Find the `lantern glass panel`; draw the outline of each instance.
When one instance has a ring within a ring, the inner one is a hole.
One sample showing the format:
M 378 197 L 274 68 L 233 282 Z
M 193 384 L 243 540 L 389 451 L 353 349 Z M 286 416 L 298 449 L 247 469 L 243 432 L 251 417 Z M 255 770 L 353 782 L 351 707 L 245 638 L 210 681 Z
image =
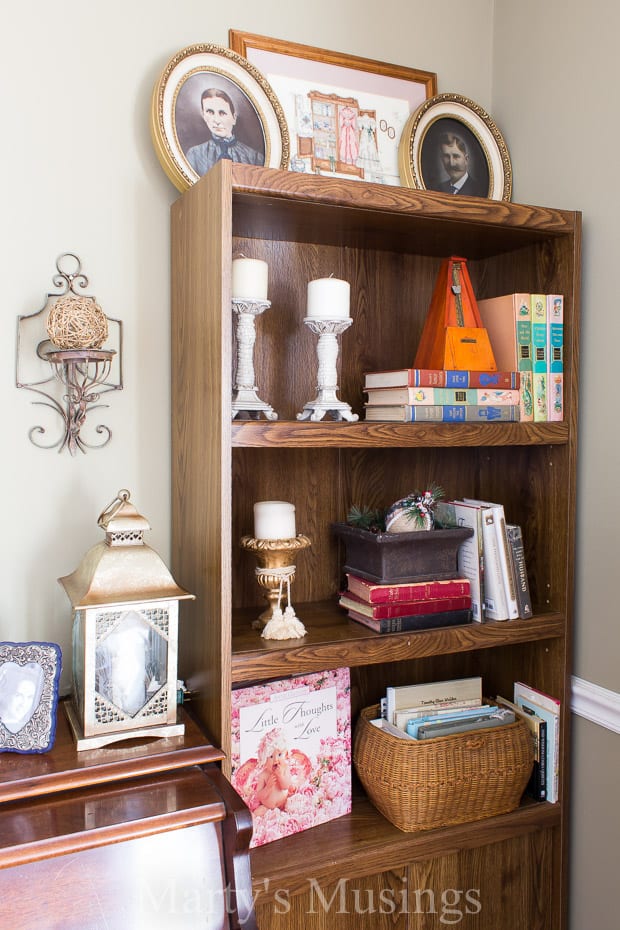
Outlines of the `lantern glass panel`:
M 126 714 L 132 717 L 139 713 L 167 683 L 168 671 L 168 636 L 169 614 L 167 608 L 142 609 L 132 609 L 100 612 L 96 619 L 95 674 L 95 689 L 99 696 Z

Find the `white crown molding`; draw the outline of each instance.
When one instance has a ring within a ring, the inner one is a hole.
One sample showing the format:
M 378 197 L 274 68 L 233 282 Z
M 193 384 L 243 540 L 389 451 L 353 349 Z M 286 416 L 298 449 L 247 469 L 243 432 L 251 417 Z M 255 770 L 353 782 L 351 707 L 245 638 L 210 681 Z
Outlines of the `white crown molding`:
M 573 675 L 572 683 L 571 710 L 576 714 L 583 717 L 616 733 L 620 733 L 620 694 L 602 687 Z

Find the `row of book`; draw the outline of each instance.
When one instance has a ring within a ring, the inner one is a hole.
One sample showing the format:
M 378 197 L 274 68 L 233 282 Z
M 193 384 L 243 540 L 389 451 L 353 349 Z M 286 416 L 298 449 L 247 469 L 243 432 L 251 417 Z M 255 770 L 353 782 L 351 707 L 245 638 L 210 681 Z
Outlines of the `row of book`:
M 472 622 L 472 609 L 471 584 L 468 578 L 457 576 L 451 579 L 430 580 L 405 583 L 380 583 L 369 581 L 355 574 L 347 573 L 347 588 L 339 594 L 339 603 L 347 612 L 349 618 L 379 633 L 405 632 L 466 624 Z
M 564 383 L 563 360 L 564 332 L 564 296 L 559 294 L 525 293 L 515 293 L 477 301 L 483 325 L 487 331 L 493 350 L 497 367 L 514 367 L 521 373 L 521 420 L 546 421 L 562 421 L 564 416 Z
M 522 530 L 519 525 L 507 522 L 503 504 L 467 498 L 461 500 L 439 501 L 435 508 L 435 518 L 438 525 L 445 528 L 463 526 L 472 528 L 472 535 L 462 543 L 458 550 L 457 564 L 458 572 L 470 580 L 473 620 L 477 622 L 528 619 L 533 615 Z
M 520 718 L 526 722 L 531 733 L 534 746 L 534 765 L 527 791 L 537 802 L 547 800 L 553 803 L 558 801 L 560 732 L 560 702 L 549 695 L 520 681 L 514 683 L 512 701 L 499 695 L 492 701 L 483 700 L 481 676 L 462 679 L 388 687 L 380 705 L 380 716 L 373 724 L 401 739 L 421 740 L 509 724 Z
M 564 374 L 563 370 L 564 318 L 564 297 L 557 294 L 515 293 L 478 301 L 480 316 L 493 350 L 497 371 L 457 371 L 415 368 L 370 371 L 365 373 L 364 390 L 368 397 L 365 407 L 365 420 L 458 422 L 517 421 L 526 422 L 561 421 L 564 416 Z

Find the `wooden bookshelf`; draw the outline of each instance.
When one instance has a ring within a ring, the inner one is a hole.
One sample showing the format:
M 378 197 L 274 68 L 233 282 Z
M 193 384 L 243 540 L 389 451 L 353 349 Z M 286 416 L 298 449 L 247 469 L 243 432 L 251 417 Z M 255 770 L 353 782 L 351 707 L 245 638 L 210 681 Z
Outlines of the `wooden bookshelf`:
M 525 804 L 510 815 L 426 834 L 402 834 L 383 819 L 363 796 L 357 796 L 350 816 L 252 851 L 254 888 L 271 885 L 257 902 L 259 925 L 275 930 L 303 925 L 313 930 L 421 926 L 415 913 L 364 914 L 313 908 L 314 878 L 343 893 L 347 900 L 414 882 L 436 893 L 469 880 L 481 891 L 481 911 L 462 917 L 461 926 L 478 930 L 532 926 L 565 930 L 569 733 L 569 695 L 574 559 L 579 322 L 580 213 L 320 177 L 222 162 L 177 200 L 172 209 L 172 372 L 173 570 L 180 583 L 198 597 L 186 610 L 179 671 L 196 698 L 194 706 L 212 738 L 230 754 L 231 690 L 237 685 L 346 665 L 351 668 L 353 714 L 378 700 L 387 685 L 481 674 L 485 693 L 511 695 L 513 681 L 521 678 L 563 702 L 561 800 L 557 805 Z M 452 254 L 465 256 L 477 298 L 515 292 L 563 293 L 565 297 L 565 419 L 562 423 L 426 424 L 299 422 L 296 416 L 316 393 L 316 340 L 304 327 L 307 281 L 331 274 L 351 282 L 352 327 L 340 338 L 339 396 L 362 414 L 364 370 L 411 366 L 441 260 Z M 523 527 L 534 616 L 529 620 L 380 636 L 350 621 L 337 605 L 344 554 L 329 525 L 342 520 L 352 502 L 381 507 L 433 479 L 452 497 L 465 496 L 502 501 L 509 520 Z M 287 643 L 265 642 L 251 624 L 264 607 L 251 556 L 240 548 L 239 539 L 252 531 L 254 500 L 285 499 L 296 503 L 298 528 L 313 544 L 299 556 L 293 591 L 296 609 L 309 631 L 304 639 Z M 278 421 L 230 420 L 234 357 L 230 286 L 232 252 L 268 261 L 270 308 L 257 322 L 254 362 L 260 396 L 278 411 Z M 440 910 L 424 916 L 424 927 L 443 927 Z M 278 889 L 289 906 L 278 907 Z

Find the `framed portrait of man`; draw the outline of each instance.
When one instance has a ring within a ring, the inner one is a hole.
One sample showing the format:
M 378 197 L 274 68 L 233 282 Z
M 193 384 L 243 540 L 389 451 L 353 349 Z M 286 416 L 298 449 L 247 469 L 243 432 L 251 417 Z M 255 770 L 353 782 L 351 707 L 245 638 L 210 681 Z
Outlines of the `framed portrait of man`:
M 0 647 L 0 752 L 37 753 L 48 751 L 52 747 L 55 736 L 59 681 L 62 663 L 62 654 L 58 644 L 40 642 L 22 643 L 1 642 Z
M 399 150 L 399 162 L 403 181 L 407 186 L 458 196 L 472 196 L 500 200 L 510 200 L 512 191 L 512 169 L 508 150 L 500 131 L 489 115 L 477 104 L 465 97 L 453 94 L 439 94 L 422 104 L 412 115 L 402 135 Z
M 289 156 L 288 132 L 285 117 L 277 97 L 262 74 L 247 61 L 231 50 L 212 45 L 195 45 L 182 50 L 171 59 L 154 88 L 152 102 L 151 125 L 153 142 L 160 161 L 170 180 L 182 191 L 200 179 L 220 158 L 265 167 L 287 167 Z

